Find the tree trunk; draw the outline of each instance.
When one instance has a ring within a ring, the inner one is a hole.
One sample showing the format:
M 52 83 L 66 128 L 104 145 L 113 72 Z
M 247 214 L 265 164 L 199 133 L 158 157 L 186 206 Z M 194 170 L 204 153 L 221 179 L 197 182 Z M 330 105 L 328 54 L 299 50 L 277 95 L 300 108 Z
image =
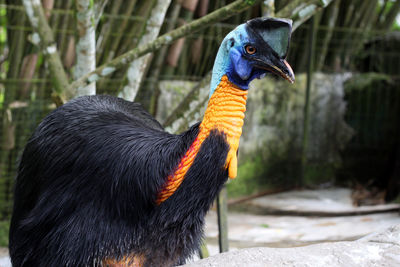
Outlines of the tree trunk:
M 74 78 L 77 79 L 86 74 L 92 71 L 96 68 L 96 53 L 95 49 L 96 47 L 95 43 L 96 41 L 95 37 L 94 12 L 94 6 L 90 0 L 75 0 L 75 4 L 77 13 L 76 15 L 77 23 L 78 40 L 76 43 L 76 64 L 74 74 Z M 91 95 L 96 95 L 96 83 L 95 82 L 83 87 L 78 87 L 76 96 Z

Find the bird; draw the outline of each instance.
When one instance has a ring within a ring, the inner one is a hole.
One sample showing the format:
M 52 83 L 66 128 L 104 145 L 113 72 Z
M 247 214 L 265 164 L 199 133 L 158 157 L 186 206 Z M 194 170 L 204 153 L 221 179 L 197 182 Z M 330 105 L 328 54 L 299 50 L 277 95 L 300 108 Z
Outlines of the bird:
M 50 113 L 43 119 L 27 142 L 21 157 L 15 182 L 13 209 L 9 237 L 9 251 L 13 267 L 30 266 L 172 266 L 184 263 L 198 251 L 202 239 L 205 216 L 228 177 L 234 179 L 237 175 L 237 153 L 244 120 L 247 96 L 250 82 L 267 74 L 275 74 L 293 83 L 295 79 L 294 72 L 286 60 L 291 36 L 292 21 L 287 18 L 254 18 L 236 27 L 223 40 L 219 48 L 212 71 L 209 99 L 203 119 L 181 134 L 172 134 L 165 131 L 159 122 L 155 119 L 137 103 L 106 95 L 83 96 L 73 99 Z

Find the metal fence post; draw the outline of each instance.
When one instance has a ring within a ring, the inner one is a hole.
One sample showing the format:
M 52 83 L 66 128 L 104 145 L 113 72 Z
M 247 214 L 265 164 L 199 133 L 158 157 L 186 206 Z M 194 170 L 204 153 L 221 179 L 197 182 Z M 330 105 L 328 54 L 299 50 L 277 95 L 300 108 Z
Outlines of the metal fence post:
M 227 190 L 225 184 L 224 186 L 219 194 L 217 198 L 217 210 L 218 218 L 219 240 L 219 247 L 220 253 L 225 252 L 227 252 L 229 248 L 228 245 L 228 235 L 227 214 Z

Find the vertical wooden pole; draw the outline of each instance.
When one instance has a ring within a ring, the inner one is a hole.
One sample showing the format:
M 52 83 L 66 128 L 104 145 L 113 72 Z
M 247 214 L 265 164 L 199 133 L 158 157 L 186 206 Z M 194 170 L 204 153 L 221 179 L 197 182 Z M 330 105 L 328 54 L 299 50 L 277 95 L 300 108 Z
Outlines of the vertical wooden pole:
M 219 247 L 220 253 L 225 252 L 227 252 L 229 248 L 228 245 L 228 235 L 227 214 L 227 191 L 226 186 L 224 186 L 219 194 L 217 198 L 217 210 L 218 218 L 219 240 Z
M 309 137 L 309 127 L 310 97 L 310 93 L 312 84 L 313 66 L 315 46 L 315 31 L 317 26 L 316 21 L 313 16 L 310 20 L 310 25 L 309 30 L 310 30 L 308 46 L 308 56 L 307 79 L 305 99 L 305 102 L 303 114 L 304 114 L 303 127 L 302 153 L 301 160 L 302 172 L 300 178 L 298 186 L 302 186 L 304 183 L 305 174 L 307 166 L 307 152 Z

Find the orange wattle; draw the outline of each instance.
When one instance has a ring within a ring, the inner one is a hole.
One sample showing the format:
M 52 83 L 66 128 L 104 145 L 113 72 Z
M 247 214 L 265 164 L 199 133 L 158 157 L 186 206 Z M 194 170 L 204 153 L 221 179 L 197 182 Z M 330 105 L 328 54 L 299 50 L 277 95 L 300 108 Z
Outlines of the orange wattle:
M 203 142 L 209 135 L 211 130 L 216 129 L 225 134 L 228 143 L 230 147 L 224 168 L 228 168 L 228 176 L 233 179 L 237 176 L 237 150 L 239 146 L 239 141 L 242 131 L 244 115 L 246 108 L 247 90 L 242 90 L 227 79 L 228 78 L 225 74 L 209 100 L 207 108 L 203 119 L 199 127 L 199 134 L 184 155 L 178 165 L 173 174 L 168 176 L 166 183 L 158 195 L 156 203 L 160 204 L 167 199 L 176 191 L 183 181 L 186 174 L 193 162 Z

